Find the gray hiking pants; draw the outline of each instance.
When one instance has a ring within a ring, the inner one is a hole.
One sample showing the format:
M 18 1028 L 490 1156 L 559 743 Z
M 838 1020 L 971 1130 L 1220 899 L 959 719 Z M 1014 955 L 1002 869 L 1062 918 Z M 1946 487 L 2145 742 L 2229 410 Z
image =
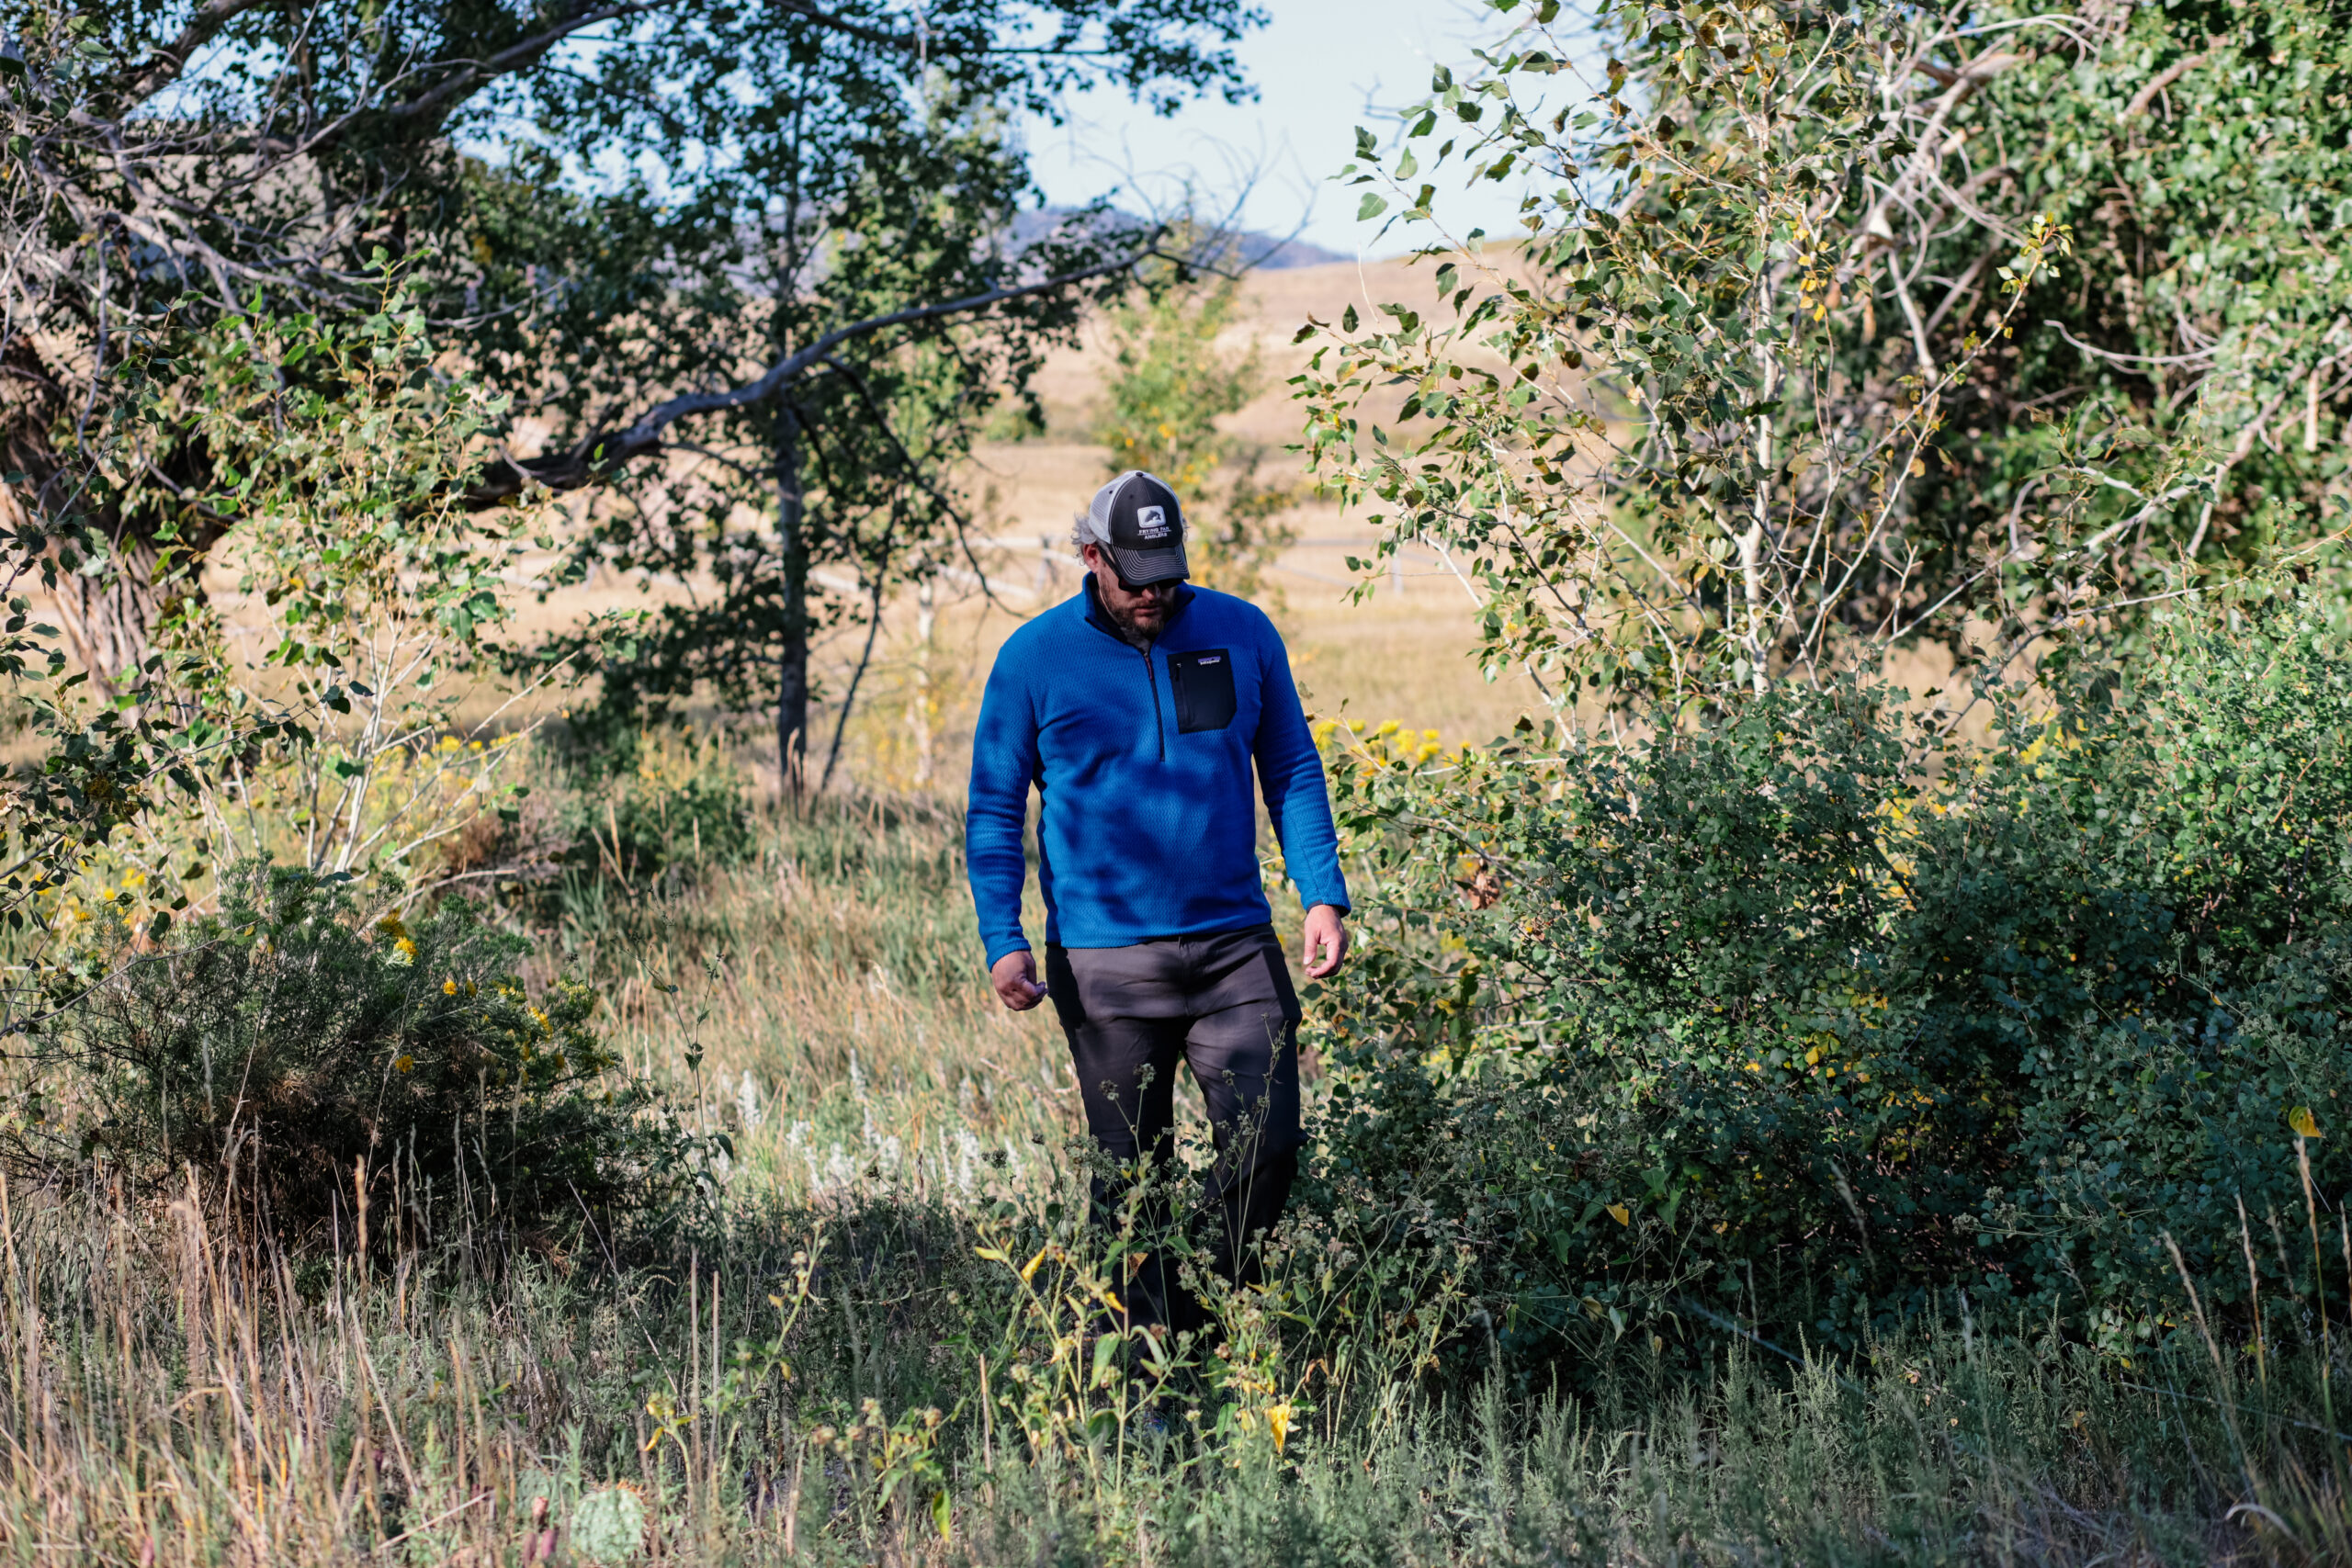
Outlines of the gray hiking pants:
M 1173 1157 L 1173 1087 L 1179 1064 L 1188 1064 L 1202 1090 L 1217 1155 L 1192 1234 L 1222 1276 L 1245 1284 L 1258 1277 L 1254 1239 L 1278 1221 L 1293 1182 L 1302 1137 L 1295 1045 L 1299 1010 L 1278 939 L 1271 926 L 1203 936 L 1156 939 L 1121 948 L 1075 949 L 1047 946 L 1047 987 L 1069 1041 L 1091 1134 L 1119 1168 L 1158 1170 Z M 1155 1248 L 1131 1274 L 1124 1297 L 1133 1319 L 1185 1329 L 1203 1323 L 1198 1303 L 1178 1285 L 1173 1269 Z M 1126 1180 L 1097 1175 L 1092 1190 L 1097 1224 L 1108 1224 L 1125 1198 Z M 1164 1228 L 1172 1221 L 1163 1201 L 1147 1204 L 1146 1226 Z

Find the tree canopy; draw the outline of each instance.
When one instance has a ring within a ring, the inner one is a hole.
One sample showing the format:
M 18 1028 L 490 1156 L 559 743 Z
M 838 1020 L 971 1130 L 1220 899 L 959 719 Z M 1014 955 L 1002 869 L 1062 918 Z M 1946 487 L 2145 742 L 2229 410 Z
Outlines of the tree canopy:
M 1544 4 L 1503 4 L 1514 29 L 1474 73 L 1440 73 L 1393 148 L 1364 132 L 1349 174 L 1367 219 L 1388 212 L 1425 246 L 1446 304 L 1430 320 L 1399 305 L 1338 323 L 1309 379 L 1317 451 L 1333 483 L 1381 503 L 1390 547 L 1420 538 L 1456 553 L 1490 591 L 1485 652 L 1630 703 L 1685 704 L 1864 663 L 1901 642 L 1933 641 L 1996 667 L 2053 628 L 2087 621 L 2124 635 L 2146 604 L 2272 558 L 2311 569 L 2338 539 L 2352 367 L 2341 230 L 2352 209 L 2346 155 L 2352 36 L 2325 6 L 2096 6 L 2067 15 L 1996 4 L 1934 13 L 1888 6 L 1721 6 L 1707 0 L 1603 6 L 1597 41 Z M 1463 178 L 1524 182 L 1521 233 L 1487 236 L 1450 229 L 1443 188 Z
M 1238 0 L 988 0 L 942 15 L 908 4 L 388 4 L 127 3 L 74 7 L 31 0 L 6 16 L 5 412 L 11 523 L 28 547 L 48 551 L 74 657 L 108 690 L 132 684 L 166 605 L 202 588 L 193 566 L 240 521 L 208 503 L 218 465 L 192 415 L 133 397 L 213 323 L 270 311 L 367 316 L 394 274 L 449 363 L 466 367 L 503 412 L 469 501 L 491 508 L 536 490 L 600 491 L 579 561 L 710 577 L 718 598 L 658 618 L 607 672 L 614 702 L 663 701 L 709 681 L 729 702 L 775 694 L 787 750 L 806 728 L 808 631 L 829 612 L 809 565 L 838 559 L 876 579 L 935 564 L 964 515 L 944 476 L 989 405 L 1022 386 L 1042 347 L 1156 248 L 1154 233 L 1096 208 L 1019 241 L 1012 219 L 1034 196 L 1014 114 L 1056 116 L 1072 92 L 1118 90 L 1166 108 L 1198 93 L 1245 94 L 1229 46 L 1258 17 Z

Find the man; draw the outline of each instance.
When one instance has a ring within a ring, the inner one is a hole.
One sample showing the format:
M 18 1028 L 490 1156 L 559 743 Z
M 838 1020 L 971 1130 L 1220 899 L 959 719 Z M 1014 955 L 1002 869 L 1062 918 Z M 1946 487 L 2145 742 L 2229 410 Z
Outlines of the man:
M 1066 1031 L 1091 1135 L 1120 1168 L 1158 1167 L 1171 1157 L 1175 1067 L 1188 1062 L 1203 1093 L 1219 1154 L 1209 1181 L 1207 1242 L 1219 1272 L 1238 1282 L 1254 1278 L 1251 1241 L 1279 1218 L 1295 1176 L 1301 1135 L 1295 1044 L 1299 1010 L 1262 888 L 1250 786 L 1252 767 L 1306 910 L 1303 964 L 1311 978 L 1336 973 L 1347 950 L 1345 890 L 1324 776 L 1277 632 L 1261 610 L 1229 595 L 1189 587 L 1180 502 L 1159 479 L 1131 470 L 1101 488 L 1072 535 L 1090 573 L 1078 596 L 1038 615 L 1006 641 L 987 684 L 975 741 L 967 819 L 967 867 L 994 989 L 1008 1009 L 1025 1010 L 1050 995 Z M 1042 987 L 1021 922 L 1026 800 L 1033 784 L 1040 793 L 1039 877 L 1046 912 L 1046 982 Z M 1125 1292 L 1133 1319 L 1181 1328 L 1196 1323 L 1196 1306 L 1152 1256 Z M 1117 1198 L 1114 1186 L 1095 1182 L 1098 1220 Z

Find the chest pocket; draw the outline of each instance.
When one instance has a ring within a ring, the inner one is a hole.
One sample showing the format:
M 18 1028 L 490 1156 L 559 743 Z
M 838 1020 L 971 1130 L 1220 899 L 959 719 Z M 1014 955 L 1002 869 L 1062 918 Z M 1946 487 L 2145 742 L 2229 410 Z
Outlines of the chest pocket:
M 1223 729 L 1229 726 L 1237 714 L 1237 700 L 1232 661 L 1228 650 L 1219 649 L 1170 654 L 1170 662 L 1179 733 Z

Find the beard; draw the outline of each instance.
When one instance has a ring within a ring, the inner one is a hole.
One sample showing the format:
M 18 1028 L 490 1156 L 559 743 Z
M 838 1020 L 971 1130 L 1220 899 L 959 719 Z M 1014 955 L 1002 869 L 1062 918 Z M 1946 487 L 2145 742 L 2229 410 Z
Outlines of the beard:
M 1107 615 L 1125 640 L 1140 649 L 1148 649 L 1166 624 L 1166 610 L 1164 606 L 1152 605 L 1124 612 L 1105 605 Z

